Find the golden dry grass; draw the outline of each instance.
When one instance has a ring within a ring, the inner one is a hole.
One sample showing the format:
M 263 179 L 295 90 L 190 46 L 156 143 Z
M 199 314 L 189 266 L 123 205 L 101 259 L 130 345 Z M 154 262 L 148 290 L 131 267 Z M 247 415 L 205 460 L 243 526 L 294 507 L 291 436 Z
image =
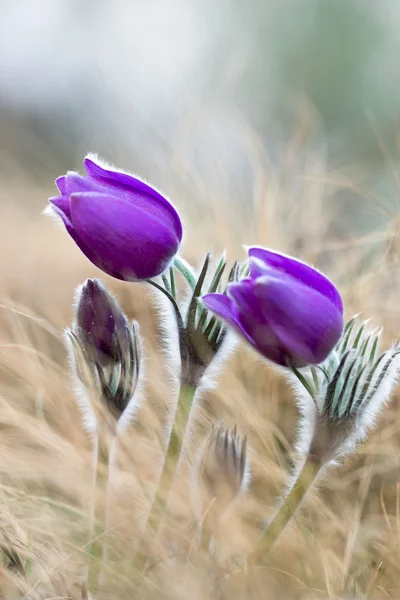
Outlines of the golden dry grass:
M 143 329 L 147 373 L 146 398 L 137 421 L 125 437 L 119 455 L 112 505 L 110 548 L 102 589 L 95 597 L 120 600 L 136 598 L 185 600 L 316 599 L 400 599 L 400 423 L 397 397 L 393 398 L 368 442 L 309 494 L 304 505 L 271 552 L 267 566 L 245 572 L 233 559 L 255 540 L 257 520 L 271 515 L 276 497 L 281 493 L 295 450 L 297 409 L 285 382 L 242 344 L 221 369 L 216 387 L 203 391 L 186 461 L 178 475 L 164 531 L 152 548 L 149 568 L 139 580 L 132 568 L 133 549 L 144 521 L 161 454 L 164 424 L 176 395 L 176 384 L 171 379 L 158 343 L 163 331 L 152 297 L 144 284 L 124 284 L 103 276 L 82 256 L 69 238 L 39 213 L 52 191 L 52 182 L 43 190 L 29 181 L 10 177 L 0 188 L 2 235 L 0 239 L 0 544 L 3 550 L 0 572 L 0 593 L 6 600 L 80 598 L 88 556 L 86 548 L 91 484 L 90 447 L 71 388 L 61 330 L 69 325 L 72 316 L 71 303 L 76 286 L 89 276 L 98 276 L 116 293 L 129 317 L 138 319 Z M 358 311 L 385 327 L 384 343 L 389 344 L 400 335 L 398 300 L 399 285 L 397 211 L 359 186 L 348 174 L 327 172 L 323 161 L 313 155 L 302 161 L 302 135 L 296 134 L 281 167 L 273 169 L 266 164 L 263 148 L 253 132 L 240 133 L 253 162 L 252 197 L 240 206 L 236 197 L 220 196 L 226 177 L 216 171 L 214 184 L 207 187 L 194 173 L 186 178 L 186 190 L 192 190 L 193 198 L 169 181 L 165 184 L 186 218 L 186 236 L 182 255 L 197 264 L 206 250 L 228 249 L 228 259 L 243 258 L 241 243 L 258 243 L 292 253 L 320 267 L 337 282 L 345 298 L 347 317 Z M 193 508 L 190 499 L 190 465 L 211 421 L 223 420 L 249 436 L 252 485 L 245 500 L 222 525 L 216 558 L 196 550 Z M 341 219 L 344 210 L 350 214 L 354 207 L 335 202 L 335 191 L 347 189 L 358 192 L 358 214 L 376 213 L 386 218 L 385 230 L 358 234 Z M 105 432 L 97 498 L 99 509 L 104 505 L 105 460 L 110 436 Z M 170 158 L 173 171 L 183 166 L 177 152 Z M 296 201 L 290 199 L 292 181 L 296 181 Z M 96 529 L 102 539 L 101 522 Z

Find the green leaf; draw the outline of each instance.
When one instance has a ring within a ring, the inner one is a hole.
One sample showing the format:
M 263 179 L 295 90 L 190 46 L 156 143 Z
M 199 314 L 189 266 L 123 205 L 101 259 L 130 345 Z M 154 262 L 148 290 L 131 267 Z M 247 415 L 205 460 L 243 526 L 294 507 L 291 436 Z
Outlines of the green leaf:
M 315 366 L 312 366 L 311 368 L 311 372 L 313 379 L 315 390 L 318 391 L 319 389 L 319 384 L 318 375 Z
M 169 270 L 170 276 L 170 284 L 171 294 L 175 299 L 176 297 L 176 290 L 175 279 L 174 270 L 171 266 Z
M 168 293 L 171 294 L 171 288 L 167 278 L 165 274 L 162 274 L 162 280 L 165 288 Z
M 225 254 L 223 254 L 218 264 L 214 275 L 209 287 L 208 292 L 209 293 L 214 293 L 218 291 L 218 287 L 223 274 L 226 267 Z
M 294 374 L 308 392 L 313 399 L 314 399 L 315 393 L 310 384 L 304 375 L 293 365 L 289 365 L 289 366 Z
M 230 283 L 238 280 L 239 272 L 239 265 L 237 261 L 235 261 L 229 273 L 227 282 Z
M 219 320 L 216 316 L 212 316 L 210 319 L 208 324 L 204 331 L 204 334 L 207 339 L 209 338 L 215 326 L 215 325 Z
M 379 357 L 372 367 L 367 377 L 363 386 L 360 394 L 354 404 L 354 410 L 356 410 L 360 407 L 370 388 L 374 375 L 385 356 L 387 356 L 387 351 Z
M 335 408 L 335 412 L 334 416 L 337 418 L 341 418 L 346 411 L 349 405 L 350 395 L 346 393 L 347 389 L 349 385 L 354 366 L 358 363 L 359 357 L 356 357 L 352 362 L 348 368 L 342 388 Z
M 339 395 L 339 385 L 346 363 L 348 358 L 350 354 L 350 350 L 343 355 L 341 360 L 334 374 L 332 379 L 328 385 L 324 403 L 325 409 L 328 409 L 330 416 L 333 416 L 336 406 Z
M 372 347 L 369 359 L 369 362 L 373 363 L 375 358 L 377 348 L 379 340 L 381 334 L 381 330 L 376 336 Z
M 359 329 L 357 334 L 353 343 L 353 348 L 355 349 L 357 348 L 360 341 L 367 322 L 364 322 Z
M 220 282 L 223 274 L 226 268 L 225 255 L 223 254 L 219 262 L 212 280 L 207 293 L 214 293 L 218 291 Z M 209 312 L 205 307 L 199 305 L 199 312 L 200 316 L 197 325 L 195 329 L 202 330 L 207 319 Z
M 348 321 L 344 329 L 344 330 L 342 338 L 343 341 L 338 343 L 341 345 L 340 351 L 342 355 L 346 350 L 353 329 L 358 315 L 355 315 Z
M 176 257 L 173 263 L 174 267 L 178 270 L 187 282 L 194 291 L 196 284 L 196 277 L 191 267 L 187 262 L 180 258 Z
M 210 258 L 210 254 L 207 254 L 205 259 L 199 276 L 196 283 L 190 303 L 188 309 L 186 323 L 186 327 L 189 332 L 195 330 L 195 325 L 196 315 L 198 303 L 198 299 L 202 292 L 202 289 L 207 272 L 209 264 Z

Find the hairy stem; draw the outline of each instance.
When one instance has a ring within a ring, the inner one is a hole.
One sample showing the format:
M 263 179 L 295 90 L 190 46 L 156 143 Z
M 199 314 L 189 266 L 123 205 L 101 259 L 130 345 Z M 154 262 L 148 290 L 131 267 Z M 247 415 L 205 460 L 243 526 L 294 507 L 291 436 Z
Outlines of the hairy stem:
M 255 549 L 250 555 L 248 560 L 248 564 L 253 564 L 262 563 L 270 550 L 280 536 L 300 505 L 306 494 L 316 477 L 321 467 L 321 463 L 311 458 L 307 458 L 289 493 L 276 514 L 263 533 Z
M 102 586 L 104 579 L 104 568 L 108 559 L 108 541 L 110 525 L 111 509 L 112 507 L 111 502 L 112 498 L 114 481 L 113 481 L 116 464 L 116 461 L 118 449 L 118 435 L 115 433 L 112 438 L 109 452 L 107 473 L 106 494 L 106 499 L 104 521 L 104 533 L 102 551 L 102 556 L 101 569 L 99 579 L 99 585 Z
M 88 520 L 88 536 L 87 551 L 91 558 L 93 550 L 93 544 L 94 530 L 96 515 L 96 502 L 97 480 L 99 453 L 99 435 L 97 429 L 93 434 L 91 455 L 92 463 L 92 474 L 91 491 Z M 88 560 L 85 576 L 86 586 L 89 586 L 90 564 Z
M 144 567 L 146 559 L 146 547 L 150 532 L 152 532 L 152 539 L 155 539 L 165 510 L 181 453 L 184 438 L 193 402 L 197 387 L 183 383 L 181 383 L 179 395 L 172 427 L 157 488 L 140 544 L 135 559 L 134 566 L 138 571 Z

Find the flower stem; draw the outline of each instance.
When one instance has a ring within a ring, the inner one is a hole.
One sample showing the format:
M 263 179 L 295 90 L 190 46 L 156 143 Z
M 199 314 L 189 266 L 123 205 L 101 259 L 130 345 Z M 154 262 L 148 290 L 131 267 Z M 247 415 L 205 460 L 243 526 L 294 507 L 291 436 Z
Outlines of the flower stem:
M 316 477 L 321 467 L 321 463 L 315 459 L 307 458 L 303 466 L 290 491 L 273 519 L 267 527 L 261 537 L 255 549 L 250 555 L 248 560 L 248 564 L 253 564 L 262 563 L 270 550 L 286 527 L 300 505 L 306 494 Z
M 135 557 L 134 568 L 140 571 L 144 567 L 146 560 L 146 547 L 150 532 L 152 532 L 152 539 L 155 539 L 165 510 L 167 505 L 168 498 L 176 472 L 185 434 L 189 420 L 190 413 L 197 387 L 185 383 L 181 383 L 179 395 L 173 423 L 165 455 L 162 469 L 157 488 L 147 522 Z
M 99 435 L 97 429 L 93 434 L 91 455 L 92 461 L 92 478 L 90 494 L 90 500 L 88 520 L 88 536 L 87 551 L 90 556 L 90 560 L 92 560 L 94 531 L 96 516 L 96 502 L 97 482 L 97 478 L 99 455 Z M 88 560 L 85 573 L 85 577 L 86 587 L 89 587 L 90 569 L 90 563 Z
M 118 435 L 116 432 L 112 438 L 109 452 L 107 473 L 106 494 L 106 500 L 104 522 L 104 532 L 102 552 L 101 567 L 99 578 L 99 586 L 102 586 L 104 582 L 104 568 L 106 567 L 108 559 L 108 553 L 109 535 L 111 511 L 112 506 L 111 503 L 114 485 L 114 474 L 116 467 L 116 462 L 118 450 Z

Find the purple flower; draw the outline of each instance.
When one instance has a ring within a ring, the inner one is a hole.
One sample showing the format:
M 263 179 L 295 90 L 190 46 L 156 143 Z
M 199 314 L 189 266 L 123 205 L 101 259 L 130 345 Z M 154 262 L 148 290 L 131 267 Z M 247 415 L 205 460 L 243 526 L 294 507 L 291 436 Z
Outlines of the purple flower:
M 92 358 L 104 365 L 112 361 L 119 360 L 122 353 L 127 351 L 129 341 L 129 326 L 126 317 L 112 296 L 97 279 L 89 279 L 79 288 L 74 327 L 74 332 L 82 344 L 87 350 Z
M 71 171 L 56 180 L 61 195 L 50 199 L 51 208 L 62 220 L 69 234 L 89 260 L 106 273 L 119 279 L 130 281 L 146 280 L 161 274 L 167 267 L 177 252 L 182 238 L 182 227 L 180 219 L 175 209 L 167 199 L 152 187 L 135 177 L 117 170 L 104 168 L 88 156 L 83 163 L 87 174 L 83 176 Z
M 268 359 L 280 365 L 301 367 L 322 362 L 330 353 L 338 341 L 343 331 L 343 304 L 338 290 L 325 276 L 306 264 L 293 258 L 263 248 L 253 247 L 248 250 L 249 256 L 250 276 L 236 283 L 229 284 L 226 294 L 208 294 L 203 297 L 204 305 L 237 330 L 254 348 Z

